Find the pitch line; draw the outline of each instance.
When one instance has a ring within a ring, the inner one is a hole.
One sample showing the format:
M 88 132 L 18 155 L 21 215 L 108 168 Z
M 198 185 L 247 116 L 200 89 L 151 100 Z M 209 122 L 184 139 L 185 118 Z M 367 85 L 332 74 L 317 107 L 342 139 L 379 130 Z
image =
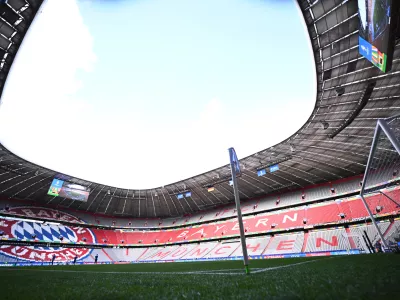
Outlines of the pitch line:
M 15 271 L 21 271 L 44 272 L 49 272 L 72 273 L 79 273 L 102 274 L 134 274 L 147 275 L 145 274 L 154 275 L 193 275 L 201 275 L 218 274 L 231 275 L 235 275 L 239 274 L 238 271 L 242 271 L 242 269 L 235 269 L 217 270 L 216 269 L 214 273 L 213 270 L 194 271 L 180 272 L 146 272 L 140 271 L 142 272 L 128 271 L 95 271 L 73 270 L 54 270 L 32 269 L 28 269 L 4 268 L 0 270 Z M 221 272 L 225 270 L 227 272 Z M 237 271 L 234 273 L 231 271 Z
M 159 275 L 231 275 L 244 275 L 244 269 L 235 269 L 213 270 L 194 271 L 182 272 L 137 272 L 133 271 L 129 272 L 125 271 L 99 271 L 65 270 L 54 270 L 32 269 L 22 269 L 8 268 L 3 270 L 25 271 L 42 272 L 50 272 L 73 273 L 86 273 L 109 274 L 122 274 Z M 264 268 L 255 268 L 250 271 L 252 274 L 256 274 L 272 270 L 276 270 L 300 265 L 320 261 L 326 259 L 316 259 L 310 261 L 302 262 L 280 266 Z
M 295 266 L 304 264 L 311 263 L 318 261 L 325 260 L 323 259 L 314 259 L 316 260 L 305 261 L 307 262 L 302 262 L 291 264 L 281 266 L 265 268 L 263 269 L 252 271 L 251 269 L 251 273 L 258 273 L 265 272 L 271 270 L 280 269 Z

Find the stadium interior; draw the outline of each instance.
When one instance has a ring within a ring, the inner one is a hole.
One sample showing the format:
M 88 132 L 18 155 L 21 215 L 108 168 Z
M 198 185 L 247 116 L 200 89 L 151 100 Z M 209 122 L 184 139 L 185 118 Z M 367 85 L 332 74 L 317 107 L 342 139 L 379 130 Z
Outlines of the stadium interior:
M 381 238 L 360 195 L 365 184 L 364 177 L 378 119 L 386 119 L 400 115 L 400 42 L 396 41 L 391 72 L 384 73 L 359 54 L 359 21 L 357 0 L 297 0 L 296 4 L 302 13 L 309 36 L 316 67 L 317 91 L 314 110 L 308 120 L 296 133 L 274 146 L 240 159 L 241 175 L 237 178 L 248 254 L 251 259 L 309 257 L 357 254 L 369 254 L 382 251 Z M 183 262 L 225 260 L 239 260 L 243 258 L 230 166 L 226 165 L 181 181 L 146 190 L 124 189 L 88 181 L 34 164 L 19 157 L 0 144 L 0 266 L 39 266 L 43 265 Z M 369 178 L 368 187 L 373 191 L 365 195 L 365 200 L 386 242 L 394 247 L 400 240 L 400 164 L 394 149 L 379 147 L 382 155 L 373 158 L 381 164 Z M 24 37 L 41 6 L 43 0 L 0 0 L 0 94 L 5 86 L 8 74 Z M 48 191 L 55 178 L 91 191 L 86 200 L 50 195 Z M 276 171 L 269 171 L 272 166 L 279 166 Z

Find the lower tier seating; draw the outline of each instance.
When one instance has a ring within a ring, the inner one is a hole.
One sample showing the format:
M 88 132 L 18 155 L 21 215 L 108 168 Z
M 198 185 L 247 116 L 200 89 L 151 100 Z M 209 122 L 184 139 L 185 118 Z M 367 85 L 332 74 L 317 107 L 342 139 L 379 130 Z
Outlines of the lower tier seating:
M 226 240 L 219 242 L 206 242 L 154 247 L 130 248 L 106 248 L 100 249 L 78 248 L 62 248 L 4 245 L 0 246 L 0 263 L 35 262 L 50 262 L 55 254 L 55 263 L 72 262 L 76 256 L 78 262 L 93 263 L 96 257 L 99 263 L 136 262 L 169 261 L 180 261 L 202 259 L 223 259 L 243 256 L 239 240 Z M 341 227 L 329 229 L 271 235 L 246 239 L 248 255 L 253 257 L 291 254 L 357 250 L 368 253 L 368 247 L 363 235 L 364 231 L 373 244 L 380 240 L 375 228 L 370 223 L 361 225 L 354 225 L 347 228 Z M 385 221 L 378 224 L 386 239 L 398 240 L 400 236 L 400 219 L 393 222 Z

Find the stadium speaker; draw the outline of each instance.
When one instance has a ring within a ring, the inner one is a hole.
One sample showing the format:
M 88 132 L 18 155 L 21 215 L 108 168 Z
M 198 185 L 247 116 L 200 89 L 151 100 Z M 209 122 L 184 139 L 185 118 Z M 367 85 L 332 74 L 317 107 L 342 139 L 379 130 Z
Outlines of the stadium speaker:
M 383 207 L 381 206 L 376 206 L 376 212 L 378 213 L 382 211 Z
M 306 197 L 305 194 L 302 194 L 301 199 L 304 200 L 305 200 Z
M 321 124 L 322 124 L 322 128 L 325 130 L 327 130 L 329 127 L 329 123 L 325 121 L 322 121 Z
M 132 222 L 128 222 L 128 225 L 131 226 L 132 224 Z
M 335 91 L 336 96 L 338 96 L 338 97 L 343 95 L 345 92 L 345 88 L 341 87 L 339 89 L 338 87 Z
M 306 224 L 307 222 L 307 218 L 303 218 L 303 224 Z
M 278 224 L 275 223 L 271 224 L 271 228 L 275 228 L 277 225 Z
M 343 219 L 347 216 L 343 213 L 340 213 L 339 215 L 341 219 Z
M 13 25 L 20 19 L 20 16 L 9 6 L 5 4 L 4 4 L 0 6 L 0 17 L 1 17 L 9 23 Z
M 336 192 L 334 187 L 333 187 L 330 189 L 332 194 L 335 194 Z

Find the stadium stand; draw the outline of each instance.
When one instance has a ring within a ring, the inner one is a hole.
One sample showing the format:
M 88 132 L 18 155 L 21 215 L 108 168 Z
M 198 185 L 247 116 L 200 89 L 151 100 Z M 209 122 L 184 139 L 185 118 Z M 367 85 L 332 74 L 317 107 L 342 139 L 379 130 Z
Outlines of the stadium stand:
M 253 256 L 257 256 L 262 254 L 266 248 L 271 238 L 272 237 L 266 236 L 265 237 L 257 238 L 247 238 L 246 241 L 248 255 Z M 231 255 L 231 257 L 241 256 L 243 255 L 242 248 L 240 245 Z
M 389 241 L 393 242 L 397 242 L 400 232 L 400 221 L 396 221 L 390 224 L 385 232 L 385 236 Z
M 311 231 L 308 236 L 306 250 L 306 252 L 318 252 L 322 251 L 343 250 L 349 250 L 352 248 L 346 235 L 346 231 L 343 229 L 328 229 L 330 230 Z
M 148 248 L 116 248 L 108 249 L 110 248 L 105 248 L 104 250 L 111 259 L 112 261 L 117 262 L 135 261 L 139 259 L 139 257 L 143 255 L 144 251 L 148 250 L 146 249 Z
M 259 199 L 244 201 L 241 206 L 243 215 L 250 215 L 263 212 L 286 208 L 294 205 L 298 206 L 328 199 L 339 198 L 343 199 L 349 194 L 356 192 L 360 189 L 360 176 L 328 184 L 312 187 L 305 190 L 286 193 L 279 195 L 273 195 Z M 209 222 L 229 218 L 234 218 L 236 215 L 235 205 L 231 204 L 220 208 L 214 209 L 191 215 L 178 218 L 160 219 L 136 219 L 130 218 L 114 217 L 73 210 L 63 208 L 64 211 L 80 219 L 69 219 L 70 222 L 82 222 L 83 219 L 86 223 L 102 226 L 132 228 L 136 228 L 151 229 L 184 226 L 188 226 L 192 224 Z M 3 206 L 2 213 L 7 213 L 4 207 L 23 206 L 32 206 L 31 202 L 23 202 L 0 199 L 0 207 Z M 53 220 L 57 218 L 52 215 L 37 215 L 37 217 L 47 218 Z M 378 206 L 381 198 L 385 198 L 384 196 L 376 196 L 376 206 Z M 389 192 L 396 198 L 398 193 Z M 305 199 L 300 199 L 303 194 Z M 334 193 L 331 192 L 334 187 Z M 279 203 L 276 202 L 279 198 Z M 383 199 L 381 201 L 388 201 Z
M 139 262 L 172 261 L 199 260 L 233 258 L 239 258 L 243 255 L 239 240 L 231 240 L 223 242 L 207 242 L 155 247 L 133 248 L 106 248 L 102 249 L 24 246 L 2 245 L 0 249 L 0 263 L 7 264 L 22 262 L 28 262 L 50 263 L 52 256 L 56 255 L 55 263 L 71 263 L 75 255 L 79 256 L 78 263 L 94 263 L 94 258 L 98 254 L 98 263 Z M 298 232 L 283 234 L 277 234 L 273 236 L 265 236 L 247 239 L 248 255 L 255 257 L 280 257 L 284 254 L 295 254 L 308 253 L 313 254 L 343 251 L 358 250 L 362 253 L 368 253 L 369 249 L 362 236 L 365 231 L 372 243 L 376 243 L 379 239 L 375 228 L 369 224 L 351 226 L 348 230 L 343 227 L 315 230 L 307 232 Z M 400 219 L 393 222 L 383 221 L 378 224 L 387 237 L 398 240 L 400 229 Z M 6 252 L 14 254 L 14 256 L 7 255 Z
M 350 234 L 358 249 L 363 249 L 367 254 L 368 252 L 368 246 L 365 241 L 363 237 L 365 232 L 367 235 L 373 246 L 380 239 L 378 233 L 376 229 L 373 225 L 364 225 L 362 226 L 352 226 L 349 228 Z M 389 227 L 390 226 L 390 222 L 379 222 L 378 225 L 381 231 L 385 233 Z
M 66 221 L 78 223 L 83 222 L 101 226 L 151 229 L 184 226 L 189 226 L 195 223 L 202 223 L 216 221 L 221 219 L 232 218 L 236 217 L 236 211 L 233 205 L 229 205 L 222 208 L 216 209 L 180 218 L 162 220 L 158 219 L 138 220 L 126 218 L 113 218 L 109 216 L 95 215 L 91 213 L 86 213 L 65 209 L 65 212 L 78 218 L 70 218 L 64 214 L 61 219 Z M 270 196 L 266 198 L 244 202 L 242 206 L 243 215 L 252 215 L 256 213 L 268 210 L 273 211 L 296 205 L 312 204 L 313 202 L 322 200 L 325 198 L 312 198 L 321 194 L 324 189 L 326 198 L 338 197 L 342 200 L 346 200 L 346 195 L 355 192 L 352 189 L 359 185 L 359 177 L 346 181 L 340 182 L 334 185 L 335 194 L 331 192 L 332 185 L 319 186 L 309 189 L 304 193 L 305 199 L 301 200 L 301 192 L 296 192 L 286 193 L 279 196 L 280 201 L 277 205 L 278 196 Z M 383 203 L 387 203 L 388 199 L 382 195 L 375 195 L 370 199 L 372 207 L 383 206 L 386 211 L 388 206 L 381 205 Z M 0 205 L 3 206 L 2 214 L 11 213 L 5 210 L 5 207 L 11 208 L 14 206 L 27 206 L 26 203 L 22 203 L 17 201 L 9 202 L 11 201 L 0 200 Z M 29 213 L 36 217 L 47 218 L 53 220 L 57 220 L 54 214 L 52 215 L 41 214 L 39 213 Z M 397 187 L 389 188 L 388 194 L 395 198 L 399 196 L 400 192 L 396 191 Z M 361 202 L 359 208 L 354 209 L 364 214 Z M 339 210 L 342 209 L 346 210 L 345 205 L 339 204 Z M 308 198 L 309 194 L 314 196 Z M 352 218 L 356 218 L 355 213 Z M 380 214 L 385 213 L 381 210 Z M 389 206 L 392 207 L 393 202 Z
M 236 219 L 229 219 L 215 223 L 203 224 L 193 227 L 172 229 L 167 231 L 163 230 L 143 231 L 119 230 L 110 230 L 94 228 L 79 237 L 74 230 L 84 231 L 79 227 L 49 224 L 44 224 L 40 221 L 2 219 L 0 226 L 4 227 L 4 234 L 3 239 L 10 238 L 20 240 L 34 240 L 48 242 L 79 243 L 84 242 L 89 243 L 92 233 L 95 239 L 94 243 L 113 245 L 127 244 L 132 245 L 150 245 L 202 240 L 202 239 L 233 237 L 238 235 L 239 231 Z M 368 215 L 359 197 L 350 197 L 346 199 L 340 199 L 286 209 L 280 209 L 266 213 L 244 217 L 245 230 L 247 234 L 252 234 L 266 232 L 273 232 L 297 228 L 303 228 L 311 225 L 315 226 L 331 224 L 338 224 L 365 219 Z M 381 194 L 374 194 L 367 197 L 367 201 L 371 207 L 381 207 L 376 213 L 378 217 L 397 215 L 400 209 L 396 204 Z M 400 192 L 397 188 L 386 192 L 386 194 L 398 199 Z M 29 215 L 32 215 L 33 208 L 29 210 Z
M 169 261 L 176 260 L 181 258 L 192 251 L 194 249 L 199 246 L 196 244 L 186 244 L 182 245 L 178 245 L 180 246 L 174 248 L 174 250 L 170 252 L 167 256 L 163 257 L 162 260 Z
M 287 234 L 280 235 L 276 235 L 272 237 L 263 254 L 269 255 L 289 253 L 299 253 L 301 252 L 304 240 L 304 233 L 303 232 L 299 233 Z
M 240 246 L 240 242 L 238 241 L 230 241 L 228 242 L 223 242 L 218 245 L 214 248 L 205 256 L 203 257 L 208 258 L 219 258 L 230 257 L 236 249 Z
M 239 230 L 236 218 L 236 210 L 233 204 L 177 218 L 159 219 L 137 219 L 102 215 L 79 211 L 46 207 L 36 207 L 25 203 L 0 200 L 3 216 L 0 220 L 1 239 L 34 243 L 58 243 L 61 247 L 38 244 L 28 246 L 2 245 L 0 249 L 0 263 L 49 263 L 54 253 L 56 256 L 55 263 L 70 263 L 76 255 L 79 263 L 94 263 L 96 254 L 100 263 L 112 263 L 228 259 L 242 257 L 241 243 L 237 240 Z M 359 197 L 353 194 L 360 188 L 360 176 L 348 179 L 320 185 L 301 190 L 245 201 L 241 204 L 246 235 L 262 234 L 262 236 L 246 238 L 248 254 L 253 257 L 281 257 L 285 255 L 315 254 L 355 250 L 366 254 L 371 250 L 363 235 L 364 231 L 373 245 L 380 240 L 376 230 L 371 224 L 359 223 L 367 220 L 368 215 Z M 400 206 L 378 191 L 366 197 L 368 203 L 378 218 L 387 218 L 378 224 L 385 237 L 394 242 L 398 239 L 400 228 L 400 221 L 386 221 L 399 215 Z M 400 186 L 391 186 L 381 191 L 393 199 L 400 199 Z M 110 246 L 115 247 L 91 249 L 91 245 Z M 75 244 L 87 244 L 87 248 L 73 248 Z M 314 229 L 308 228 L 322 225 L 328 228 Z M 90 228 L 83 228 L 79 224 L 91 224 Z M 119 248 L 128 245 L 142 248 Z M 341 227 L 348 222 L 357 224 Z
M 206 255 L 220 243 L 216 242 L 207 242 L 205 243 L 201 243 L 199 244 L 187 254 L 182 257 L 182 259 L 188 260 L 193 259 L 197 259 L 201 258 Z

